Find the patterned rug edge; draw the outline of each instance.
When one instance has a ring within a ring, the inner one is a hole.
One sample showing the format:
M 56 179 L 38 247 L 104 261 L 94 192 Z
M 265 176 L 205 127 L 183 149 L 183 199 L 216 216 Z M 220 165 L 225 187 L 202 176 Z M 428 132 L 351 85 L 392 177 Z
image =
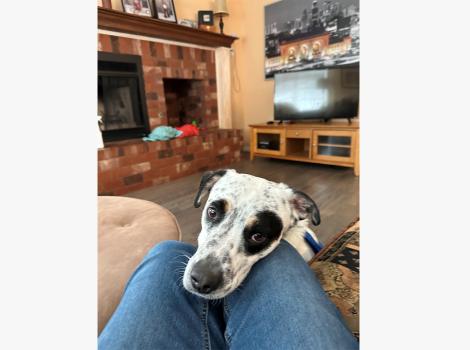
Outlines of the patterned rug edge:
M 360 221 L 360 220 L 359 216 L 355 219 L 342 230 L 338 233 L 331 239 L 327 245 L 325 245 L 323 249 L 308 262 L 309 267 L 312 263 L 313 263 L 321 258 L 337 241 L 341 236 Z

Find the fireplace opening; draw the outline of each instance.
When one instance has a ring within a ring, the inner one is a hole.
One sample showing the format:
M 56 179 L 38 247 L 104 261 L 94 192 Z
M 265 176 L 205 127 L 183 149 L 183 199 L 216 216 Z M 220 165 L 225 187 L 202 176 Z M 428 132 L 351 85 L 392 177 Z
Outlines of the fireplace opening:
M 144 89 L 141 58 L 135 55 L 127 55 L 98 52 L 98 115 L 102 116 L 102 123 L 100 126 L 104 141 L 112 141 L 144 137 L 149 132 L 149 128 Z
M 203 80 L 193 79 L 164 78 L 163 81 L 166 106 L 169 125 L 175 127 L 187 124 L 191 124 L 194 120 L 199 126 L 203 121 Z

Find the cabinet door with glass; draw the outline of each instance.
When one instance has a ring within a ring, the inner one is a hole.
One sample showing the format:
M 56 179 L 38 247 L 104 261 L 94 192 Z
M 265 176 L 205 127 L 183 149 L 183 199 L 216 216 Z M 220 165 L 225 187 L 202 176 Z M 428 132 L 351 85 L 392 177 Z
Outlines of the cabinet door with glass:
M 354 163 L 355 141 L 356 135 L 354 131 L 343 131 L 325 130 L 323 131 L 314 131 L 313 135 L 312 150 L 312 158 L 315 160 L 330 161 L 344 163 Z
M 262 154 L 280 156 L 285 156 L 285 130 L 281 129 L 253 128 L 254 138 L 253 136 L 254 143 L 253 148 L 255 153 Z

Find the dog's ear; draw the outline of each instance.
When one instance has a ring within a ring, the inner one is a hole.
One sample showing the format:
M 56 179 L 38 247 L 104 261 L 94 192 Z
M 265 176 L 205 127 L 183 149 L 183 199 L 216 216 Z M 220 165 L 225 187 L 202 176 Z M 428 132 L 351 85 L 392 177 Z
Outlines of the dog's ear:
M 300 220 L 306 219 L 310 217 L 311 221 L 312 221 L 313 225 L 318 226 L 321 222 L 319 209 L 314 201 L 306 194 L 300 191 L 293 190 L 293 195 L 290 202 L 293 207 L 294 211 L 297 213 Z
M 223 176 L 224 176 L 227 171 L 228 170 L 219 170 L 215 171 L 211 171 L 205 172 L 202 176 L 200 183 L 199 189 L 196 195 L 196 197 L 194 201 L 194 207 L 199 208 L 201 204 L 201 200 L 203 196 L 207 193 L 209 193 L 212 188 L 217 181 Z

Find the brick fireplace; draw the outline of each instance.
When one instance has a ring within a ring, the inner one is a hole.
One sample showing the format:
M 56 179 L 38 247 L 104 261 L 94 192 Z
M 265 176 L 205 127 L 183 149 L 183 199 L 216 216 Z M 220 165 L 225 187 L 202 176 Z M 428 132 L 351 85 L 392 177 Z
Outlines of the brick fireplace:
M 241 130 L 219 128 L 217 101 L 217 90 L 215 60 L 215 54 L 213 50 L 105 34 L 100 33 L 98 39 L 98 52 L 139 56 L 142 68 L 146 118 L 149 131 L 160 125 L 178 126 L 196 120 L 201 128 L 201 135 L 167 141 L 144 142 L 139 138 L 117 141 L 106 142 L 104 148 L 98 151 L 98 193 L 102 195 L 120 195 L 132 191 L 155 185 L 197 172 L 227 166 L 231 163 L 240 159 L 240 151 L 243 143 Z

